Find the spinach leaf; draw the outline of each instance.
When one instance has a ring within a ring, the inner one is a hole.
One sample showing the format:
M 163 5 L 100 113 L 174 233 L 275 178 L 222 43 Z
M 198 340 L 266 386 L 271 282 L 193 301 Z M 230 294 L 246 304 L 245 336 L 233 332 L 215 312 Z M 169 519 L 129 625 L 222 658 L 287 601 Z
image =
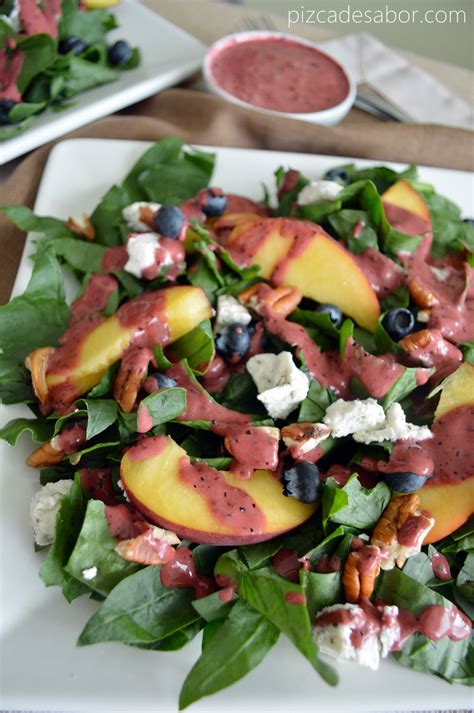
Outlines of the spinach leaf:
M 12 446 L 16 445 L 17 440 L 25 431 L 29 432 L 33 441 L 37 443 L 44 443 L 50 440 L 53 434 L 53 426 L 51 422 L 45 419 L 37 419 L 17 418 L 8 422 L 4 427 L 0 429 L 0 438 L 6 441 Z
M 474 647 L 472 637 L 456 642 L 445 637 L 437 641 L 431 641 L 421 634 L 417 632 L 405 643 L 402 651 L 393 654 L 400 664 L 420 671 L 429 672 L 450 681 L 470 685 L 474 685 Z M 377 581 L 376 596 L 389 604 L 393 604 L 406 609 L 418 616 L 425 607 L 432 605 L 440 605 L 448 609 L 452 606 L 451 602 L 438 593 L 421 583 L 416 581 L 397 568 L 382 573 Z
M 124 559 L 115 552 L 116 540 L 110 535 L 104 509 L 104 503 L 98 500 L 90 500 L 87 505 L 84 521 L 73 550 L 65 566 L 66 572 L 101 594 L 106 595 L 123 579 L 136 572 L 139 566 Z M 92 567 L 97 567 L 97 575 L 91 580 L 87 580 L 82 573 Z
M 215 304 L 218 290 L 222 287 L 222 281 L 219 275 L 215 273 L 215 265 L 210 266 L 204 255 L 200 255 L 193 266 L 193 269 L 188 272 L 188 278 L 190 283 L 195 286 L 201 287 L 212 304 Z
M 86 90 L 96 86 L 111 82 L 117 79 L 118 74 L 116 70 L 106 66 L 91 62 L 76 56 L 71 56 L 68 70 L 64 73 L 65 81 L 64 86 L 61 93 L 64 98 L 70 98 Z
M 309 180 L 298 172 L 296 184 L 293 190 L 284 192 L 278 191 L 278 205 L 275 211 L 276 216 L 289 216 L 293 214 L 294 210 L 294 204 L 300 191 L 309 183 Z M 281 165 L 274 173 L 275 176 L 277 189 L 281 187 L 286 171 Z
M 118 186 L 112 186 L 102 199 L 91 215 L 90 219 L 94 227 L 96 236 L 96 242 L 99 244 L 113 247 L 122 245 L 123 241 L 122 236 L 122 228 L 125 224 L 122 215 L 122 210 L 129 205 L 131 201 L 125 188 Z
M 47 243 L 48 247 L 54 252 L 56 256 L 62 258 L 68 266 L 75 270 L 85 273 L 102 273 L 102 264 L 105 253 L 105 248 L 97 244 L 81 240 L 76 238 L 57 238 Z M 41 249 L 44 249 L 42 245 Z
M 164 586 L 160 578 L 160 567 L 150 566 L 127 577 L 115 586 L 99 609 L 87 623 L 78 640 L 79 646 L 108 641 L 117 641 L 130 645 L 152 644 L 178 632 L 200 618 L 191 603 L 195 595 L 192 589 L 171 589 Z
M 474 603 L 474 552 L 467 553 L 467 555 L 462 568 L 459 573 L 456 580 L 456 585 L 464 597 Z
M 154 427 L 175 419 L 186 409 L 186 390 L 178 387 L 171 387 L 151 394 L 145 398 L 140 403 L 138 413 L 139 417 L 142 409 L 146 408 L 150 417 L 152 418 Z
M 335 399 L 331 392 L 327 389 L 321 386 L 317 380 L 313 379 L 310 383 L 308 394 L 304 401 L 301 404 L 298 416 L 298 422 L 319 422 L 323 417 L 328 407 Z
M 61 40 L 70 36 L 79 37 L 89 45 L 102 41 L 104 41 L 106 33 L 118 26 L 116 21 L 113 15 L 103 9 L 96 9 L 79 12 L 77 0 L 62 0 L 62 15 L 59 25 L 59 33 Z
M 205 597 L 197 599 L 192 602 L 193 606 L 202 618 L 209 622 L 217 621 L 226 617 L 234 606 L 236 599 L 235 595 L 231 601 L 222 601 L 219 590 Z
M 373 489 L 366 489 L 360 484 L 357 474 L 353 474 L 342 488 L 337 488 L 329 477 L 324 485 L 322 506 L 323 512 L 323 522 L 333 522 L 363 530 L 374 526 L 387 506 L 391 496 L 390 488 L 381 480 Z
M 14 124 L 25 121 L 25 120 L 41 111 L 47 106 L 45 101 L 40 102 L 23 102 L 19 103 L 12 108 L 9 113 L 9 121 Z
M 415 368 L 407 367 L 399 378 L 395 382 L 381 401 L 382 406 L 386 410 L 395 402 L 400 401 L 417 388 L 418 387 L 416 376 L 417 369 Z
M 40 569 L 40 576 L 46 586 L 61 586 L 65 597 L 69 601 L 83 593 L 90 591 L 86 584 L 79 581 L 63 569 L 73 549 L 82 526 L 86 508 L 86 499 L 81 486 L 79 473 L 77 474 L 71 488 L 62 501 L 61 506 L 56 518 L 55 538 Z
M 200 374 L 204 373 L 215 355 L 215 347 L 211 324 L 209 319 L 202 322 L 192 330 L 173 343 L 173 354 L 176 354 L 179 360 L 186 359 L 190 367 L 196 372 Z
M 326 334 L 333 337 L 338 338 L 340 330 L 335 327 L 332 321 L 327 313 L 297 308 L 293 311 L 289 317 L 290 321 L 299 323 L 306 327 L 314 327 Z
M 278 538 L 276 538 L 271 540 L 256 544 L 244 546 L 239 548 L 240 555 L 244 557 L 245 563 L 250 570 L 259 568 L 270 564 L 269 560 L 282 548 Z
M 267 414 L 261 403 L 257 398 L 257 390 L 254 382 L 247 370 L 245 372 L 232 375 L 225 388 L 220 393 L 216 395 L 216 399 L 224 407 L 244 413 Z
M 0 308 L 0 341 L 2 345 L 3 355 L 13 357 L 20 361 L 29 353 L 38 347 L 56 344 L 58 338 L 66 329 L 69 316 L 69 311 L 65 299 L 61 272 L 56 258 L 50 249 L 45 249 L 38 254 L 30 281 L 23 295 L 16 297 L 8 304 Z
M 25 402 L 34 402 L 35 400 L 28 371 L 22 364 L 18 364 L 15 359 L 5 357 L 0 354 L 0 403 L 9 404 Z M 0 323 L 1 321 L 1 311 L 0 313 Z
M 230 577 L 236 581 L 238 594 L 252 607 L 265 617 L 291 640 L 298 650 L 306 657 L 313 667 L 329 685 L 336 685 L 338 678 L 334 670 L 318 658 L 318 649 L 312 637 L 311 626 L 307 608 L 300 604 L 296 605 L 287 601 L 286 596 L 291 593 L 303 594 L 302 587 L 282 578 L 270 566 L 254 570 L 249 570 L 239 557 L 238 552 L 234 550 L 222 556 L 216 564 L 216 574 L 224 575 Z
M 53 64 L 57 56 L 56 42 L 50 35 L 44 34 L 36 34 L 26 37 L 17 37 L 16 41 L 18 47 L 23 53 L 24 57 L 21 70 L 16 83 L 20 94 L 24 94 L 31 80 Z
M 81 407 L 84 406 L 87 412 L 87 422 L 86 441 L 90 440 L 104 431 L 116 421 L 118 413 L 118 406 L 116 401 L 112 399 L 82 399 L 76 403 Z
M 163 139 L 159 142 L 154 144 L 140 157 L 124 180 L 122 186 L 128 194 L 131 202 L 144 200 L 145 196 L 144 192 L 139 180 L 140 175 L 146 170 L 155 168 L 156 166 L 176 162 L 179 158 L 183 145 L 183 141 L 177 137 L 169 136 Z
M 450 252 L 461 251 L 466 247 L 472 252 L 474 251 L 474 228 L 462 220 L 460 208 L 447 198 L 435 192 L 433 186 L 414 184 L 416 189 L 423 197 L 429 208 L 433 230 L 433 242 L 431 248 L 432 257 L 438 258 L 443 257 Z
M 0 208 L 17 227 L 26 232 L 37 232 L 43 234 L 48 239 L 52 239 L 68 237 L 73 237 L 74 233 L 69 229 L 64 221 L 51 217 L 35 215 L 30 208 L 20 205 L 7 205 Z
M 278 639 L 279 631 L 270 621 L 240 599 L 227 618 L 208 641 L 199 659 L 186 678 L 180 694 L 179 705 L 181 710 L 203 697 L 214 693 L 238 681 L 259 664 Z
M 372 226 L 368 214 L 364 211 L 349 209 L 341 209 L 341 210 L 328 216 L 328 222 L 338 238 L 343 241 L 350 251 L 355 254 L 360 254 L 369 247 L 378 249 L 378 243 L 377 234 Z
M 118 362 L 109 367 L 98 384 L 92 388 L 88 395 L 89 398 L 100 398 L 111 394 L 112 392 L 113 385 L 118 369 Z
M 301 582 L 306 598 L 310 620 L 313 621 L 317 613 L 325 607 L 344 601 L 341 572 L 320 573 L 301 570 L 300 575 Z
M 163 164 L 157 164 L 152 168 L 142 172 L 139 177 L 139 182 L 148 200 L 169 204 L 179 204 L 195 196 L 198 191 L 208 185 L 212 172 L 212 167 L 210 173 L 208 166 L 199 165 L 189 160 L 186 152 L 181 159 L 173 163 Z

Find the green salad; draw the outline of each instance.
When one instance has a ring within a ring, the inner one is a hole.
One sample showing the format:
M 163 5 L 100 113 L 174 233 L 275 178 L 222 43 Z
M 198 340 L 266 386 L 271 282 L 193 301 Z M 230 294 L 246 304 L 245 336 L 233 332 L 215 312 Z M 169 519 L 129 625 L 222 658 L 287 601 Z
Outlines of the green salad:
M 33 273 L 25 292 L 0 309 L 0 398 L 4 404 L 26 404 L 31 415 L 7 422 L 0 434 L 12 447 L 26 430 L 36 446 L 26 463 L 39 472 L 39 489 L 31 503 L 32 526 L 45 586 L 60 586 L 67 602 L 87 595 L 98 607 L 78 637 L 78 646 L 111 641 L 154 651 L 177 651 L 202 632 L 202 652 L 181 687 L 179 709 L 238 681 L 258 665 L 283 634 L 327 684 L 337 686 L 339 661 L 351 660 L 374 669 L 389 654 L 404 666 L 459 684 L 473 685 L 474 539 L 474 451 L 474 229 L 456 205 L 419 180 L 415 166 L 400 172 L 384 167 L 337 166 L 316 180 L 289 166 L 275 167 L 275 186 L 267 186 L 263 200 L 228 193 L 211 184 L 215 157 L 169 136 L 147 149 L 120 184 L 112 186 L 91 214 L 65 220 L 37 215 L 22 205 L 1 208 L 21 230 L 35 233 Z M 63 282 L 65 270 L 77 286 L 77 297 L 68 305 Z
M 74 105 L 74 98 L 79 94 L 94 87 L 115 81 L 119 78 L 121 71 L 136 68 L 141 60 L 138 48 L 132 48 L 124 38 L 109 44 L 107 34 L 118 26 L 115 16 L 105 9 L 88 9 L 78 0 L 45 0 L 39 6 L 35 0 L 0 0 L 0 140 L 10 139 L 22 133 L 31 125 L 34 116 L 49 108 L 56 112 L 65 110 Z

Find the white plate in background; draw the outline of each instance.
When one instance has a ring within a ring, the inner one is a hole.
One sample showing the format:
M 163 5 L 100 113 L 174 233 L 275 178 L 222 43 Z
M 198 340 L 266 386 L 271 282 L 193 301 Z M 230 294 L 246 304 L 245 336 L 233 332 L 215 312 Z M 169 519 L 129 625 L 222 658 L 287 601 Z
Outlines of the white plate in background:
M 59 588 L 45 588 L 38 574 L 42 557 L 34 552 L 29 517 L 29 500 L 38 487 L 38 475 L 23 464 L 32 447 L 28 437 L 24 435 L 14 449 L 0 441 L 0 685 L 2 709 L 53 711 L 153 711 L 164 713 L 177 711 L 180 686 L 200 653 L 200 636 L 180 652 L 170 653 L 145 651 L 112 643 L 76 648 L 76 638 L 98 605 L 84 596 L 68 605 Z M 471 709 L 473 690 L 401 667 L 392 660 L 383 661 L 377 673 L 350 663 L 338 665 L 340 684 L 336 689 L 329 688 L 283 635 L 261 664 L 238 684 L 191 706 L 196 713 L 267 713 L 286 713 L 292 709 L 302 713 L 367 713 L 400 710 Z M 36 213 L 64 218 L 92 210 L 112 184 L 120 182 L 149 144 L 139 142 L 91 139 L 79 139 L 62 142 L 51 151 L 36 202 Z M 281 164 L 302 170 L 310 178 L 319 178 L 330 166 L 353 161 L 362 166 L 375 165 L 375 161 L 264 151 L 218 148 L 213 185 L 260 200 L 263 182 L 273 187 L 273 171 Z M 474 177 L 466 172 L 420 167 L 420 180 L 431 183 L 462 207 L 466 217 L 473 213 Z M 22 258 L 13 294 L 23 292 L 31 273 L 30 240 Z M 0 406 L 0 423 L 29 413 L 24 406 Z
M 90 89 L 72 98 L 74 106 L 58 113 L 48 109 L 34 117 L 30 127 L 18 136 L 0 142 L 0 165 L 84 125 L 131 105 L 181 81 L 199 69 L 207 48 L 194 37 L 135 0 L 122 0 L 119 5 L 111 7 L 110 11 L 117 19 L 120 26 L 107 34 L 107 41 L 111 43 L 119 39 L 124 39 L 141 50 L 141 61 L 139 66 L 133 70 L 121 71 L 116 81 Z

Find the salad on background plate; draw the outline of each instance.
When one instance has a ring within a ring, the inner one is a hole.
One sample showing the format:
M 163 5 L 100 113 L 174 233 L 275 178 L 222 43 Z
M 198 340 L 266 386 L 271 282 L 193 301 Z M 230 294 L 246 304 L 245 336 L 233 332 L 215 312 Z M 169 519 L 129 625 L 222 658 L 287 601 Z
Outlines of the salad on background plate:
M 46 550 L 40 574 L 46 585 L 60 586 L 68 602 L 85 594 L 99 603 L 78 639 L 79 645 L 110 641 L 161 651 L 178 650 L 203 631 L 202 653 L 182 686 L 180 708 L 236 682 L 257 665 L 283 633 L 328 684 L 336 685 L 335 660 L 352 660 L 374 669 L 390 653 L 403 665 L 469 686 L 474 681 L 473 616 L 474 402 L 474 229 L 453 203 L 419 180 L 414 166 L 400 172 L 381 166 L 360 170 L 354 165 L 339 166 L 315 182 L 290 167 L 275 167 L 277 200 L 256 201 L 224 192 L 211 184 L 215 156 L 168 137 L 145 152 L 120 185 L 113 185 L 90 215 L 71 216 L 68 221 L 37 216 L 24 206 L 2 207 L 19 228 L 36 233 L 34 272 L 25 293 L 0 309 L 0 394 L 4 404 L 27 403 L 33 417 L 15 419 L 1 429 L 0 436 L 13 445 L 25 430 L 38 445 L 26 462 L 39 470 L 40 486 L 30 505 L 36 548 Z M 77 278 L 80 291 L 70 307 L 64 298 L 63 267 Z
M 74 98 L 79 94 L 93 87 L 109 83 L 118 79 L 121 71 L 136 68 L 140 62 L 139 48 L 132 48 L 126 39 L 120 39 L 109 45 L 106 34 L 118 26 L 115 17 L 103 6 L 98 8 L 97 0 L 84 4 L 78 0 L 45 0 L 41 4 L 34 0 L 0 0 L 0 140 L 10 139 L 24 132 L 33 123 L 33 117 L 48 108 L 56 112 L 65 110 L 74 105 Z

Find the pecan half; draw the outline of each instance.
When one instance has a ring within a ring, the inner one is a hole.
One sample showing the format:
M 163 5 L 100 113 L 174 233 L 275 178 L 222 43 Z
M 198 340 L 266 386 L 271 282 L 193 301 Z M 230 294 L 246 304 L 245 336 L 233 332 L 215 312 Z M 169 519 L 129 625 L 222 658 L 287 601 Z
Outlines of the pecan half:
M 139 209 L 139 220 L 147 225 L 151 228 L 154 228 L 154 218 L 156 213 L 147 205 L 141 205 Z
M 147 348 L 131 350 L 122 360 L 113 387 L 113 394 L 115 399 L 125 413 L 130 413 L 135 405 L 138 393 L 143 383 L 146 378 L 149 364 L 154 358 L 152 351 Z
M 380 550 L 377 546 L 371 545 L 364 545 L 362 548 L 349 554 L 345 564 L 342 579 L 346 601 L 350 603 L 354 603 L 358 602 L 360 598 L 369 598 L 373 592 L 376 578 L 380 570 Z
M 439 300 L 434 293 L 431 292 L 427 287 L 413 279 L 411 279 L 406 283 L 411 297 L 417 305 L 423 308 L 429 308 L 439 304 Z
M 258 283 L 241 292 L 238 299 L 241 303 L 249 307 L 259 314 L 263 311 L 268 310 L 281 316 L 286 317 L 293 312 L 300 302 L 302 298 L 302 293 L 297 287 L 279 287 L 273 288 L 265 283 Z
M 407 494 L 392 499 L 374 528 L 371 539 L 371 543 L 379 547 L 381 551 L 381 568 L 385 570 L 391 569 L 396 565 L 402 567 L 408 558 L 419 553 L 425 537 L 434 525 L 434 519 L 427 513 L 419 509 L 420 502 L 417 493 Z
M 34 468 L 41 468 L 57 464 L 63 460 L 65 453 L 61 450 L 56 450 L 49 442 L 44 444 L 34 451 L 25 461 L 27 466 Z
M 296 453 L 300 456 L 307 453 L 315 448 L 330 435 L 331 431 L 329 427 L 322 423 L 301 422 L 288 425 L 281 429 L 281 436 L 285 444 L 290 451 Z
M 94 227 L 88 215 L 84 213 L 81 218 L 70 217 L 67 222 L 67 226 L 74 232 L 89 241 L 94 241 L 96 236 Z
M 44 404 L 46 402 L 48 394 L 48 387 L 46 381 L 46 375 L 49 357 L 56 350 L 52 347 L 42 347 L 31 352 L 25 359 L 25 366 L 31 373 L 32 383 L 35 394 L 40 404 Z

